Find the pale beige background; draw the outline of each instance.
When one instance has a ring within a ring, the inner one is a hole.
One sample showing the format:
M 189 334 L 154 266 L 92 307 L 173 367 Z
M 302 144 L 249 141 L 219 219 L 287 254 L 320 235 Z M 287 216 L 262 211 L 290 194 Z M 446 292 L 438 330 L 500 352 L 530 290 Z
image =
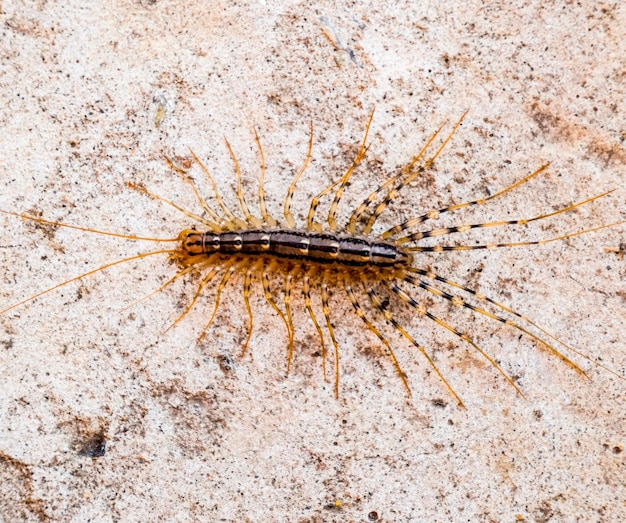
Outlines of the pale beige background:
M 522 230 L 467 236 L 470 243 L 488 238 L 537 239 L 625 219 L 626 12 L 618 3 L 469 3 L 465 8 L 442 7 L 439 2 L 406 2 L 380 9 L 379 2 L 185 2 L 153 0 L 93 2 L 5 2 L 0 5 L 0 207 L 74 224 L 143 235 L 170 236 L 189 225 L 189 219 L 125 187 L 132 180 L 195 210 L 193 196 L 163 161 L 162 154 L 186 156 L 189 145 L 210 165 L 228 202 L 233 203 L 233 172 L 222 137 L 226 135 L 241 158 L 247 197 L 254 202 L 259 171 L 252 127 L 259 128 L 269 166 L 266 187 L 271 210 L 278 216 L 289 179 L 305 158 L 309 121 L 315 128 L 313 159 L 293 203 L 301 223 L 310 197 L 345 170 L 355 152 L 369 112 L 376 107 L 369 158 L 350 186 L 342 213 L 412 156 L 443 121 L 449 128 L 467 108 L 470 114 L 433 172 L 416 184 L 387 216 L 390 224 L 426 209 L 495 192 L 550 160 L 549 173 L 483 210 L 457 217 L 469 222 L 532 216 L 613 188 L 619 191 L 574 213 Z M 587 381 L 516 332 L 442 307 L 440 312 L 493 353 L 528 396 L 521 399 L 486 362 L 431 324 L 400 315 L 434 355 L 468 406 L 460 410 L 422 358 L 388 330 L 414 392 L 408 400 L 393 369 L 343 298 L 335 298 L 334 312 L 342 354 L 341 398 L 335 401 L 331 384 L 322 381 L 318 339 L 298 297 L 295 301 L 298 347 L 292 373 L 284 378 L 286 333 L 255 285 L 255 332 L 248 356 L 238 358 L 247 327 L 239 279 L 228 286 L 217 321 L 204 344 L 195 340 L 210 311 L 212 293 L 174 330 L 162 335 L 194 291 L 194 284 L 178 285 L 127 311 L 122 309 L 160 285 L 175 269 L 161 256 L 126 264 L 0 316 L 0 520 L 13 521 L 619 521 L 625 517 L 626 382 L 574 356 L 593 380 Z M 624 375 L 626 362 L 626 260 L 612 250 L 624 249 L 623 226 L 552 245 L 422 258 L 418 261 L 515 307 L 585 353 Z M 0 297 L 2 307 L 110 260 L 148 250 L 151 246 L 63 229 L 42 228 L 5 215 L 0 218 Z M 88 457 L 105 440 L 105 456 Z

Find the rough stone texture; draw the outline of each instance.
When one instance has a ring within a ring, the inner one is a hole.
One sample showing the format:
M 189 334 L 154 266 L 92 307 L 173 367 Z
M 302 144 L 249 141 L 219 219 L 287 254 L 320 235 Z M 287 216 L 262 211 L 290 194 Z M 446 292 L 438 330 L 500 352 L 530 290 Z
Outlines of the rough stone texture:
M 203 342 L 195 342 L 213 305 L 212 290 L 178 326 L 163 334 L 193 294 L 196 281 L 180 283 L 130 309 L 125 308 L 166 281 L 176 270 L 162 255 L 128 263 L 70 285 L 0 316 L 0 520 L 15 521 L 620 521 L 626 517 L 626 382 L 568 352 L 592 379 L 588 381 L 516 330 L 443 307 L 417 290 L 413 292 L 497 358 L 524 391 L 524 400 L 473 350 L 433 323 L 399 311 L 400 318 L 432 353 L 468 408 L 460 409 L 424 359 L 385 326 L 414 393 L 409 399 L 388 359 L 337 288 L 332 308 L 343 358 L 340 400 L 322 379 L 318 337 L 297 293 L 294 298 L 297 350 L 291 373 L 285 378 L 287 334 L 255 283 L 253 299 L 255 330 L 248 355 L 239 358 L 247 321 L 239 277 L 228 285 L 216 322 Z M 401 2 L 386 8 L 379 2 L 206 2 L 115 0 L 108 2 L 5 2 L 0 5 L 0 208 L 120 233 L 167 237 L 190 225 L 187 217 L 126 187 L 131 180 L 198 212 L 192 193 L 163 160 L 163 153 L 185 162 L 190 146 L 211 168 L 228 203 L 234 206 L 234 172 L 222 137 L 226 134 L 241 162 L 248 202 L 255 202 L 260 170 L 252 126 L 258 128 L 268 165 L 266 189 L 271 212 L 279 216 L 286 188 L 305 157 L 309 122 L 314 124 L 314 156 L 293 201 L 301 224 L 311 197 L 348 168 L 370 111 L 376 107 L 368 159 L 349 187 L 341 214 L 412 157 L 443 121 L 446 132 L 467 108 L 470 113 L 434 169 L 422 176 L 385 217 L 392 224 L 425 210 L 494 193 L 550 160 L 548 173 L 484 208 L 442 220 L 442 224 L 531 217 L 616 187 L 617 192 L 572 213 L 514 231 L 494 229 L 467 236 L 469 245 L 498 237 L 514 241 L 545 238 L 625 219 L 626 12 L 618 2 L 548 3 L 471 2 L 464 7 L 439 6 L 436 2 Z M 623 225 L 551 245 L 421 257 L 419 262 L 519 310 L 577 349 L 624 375 L 626 363 L 626 268 Z M 0 215 L 0 300 L 7 306 L 63 280 L 116 259 L 152 249 L 152 245 L 34 224 Z

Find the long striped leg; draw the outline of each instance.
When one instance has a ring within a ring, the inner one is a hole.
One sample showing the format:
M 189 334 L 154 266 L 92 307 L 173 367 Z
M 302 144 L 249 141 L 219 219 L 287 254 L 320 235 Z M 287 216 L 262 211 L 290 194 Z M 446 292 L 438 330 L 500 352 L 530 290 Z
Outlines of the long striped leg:
M 294 337 L 294 333 L 292 329 L 292 325 L 288 322 L 287 318 L 274 299 L 271 293 L 269 278 L 269 273 L 272 266 L 266 267 L 261 271 L 261 276 L 265 299 L 268 302 L 281 318 L 285 324 L 288 334 L 288 345 L 289 343 L 288 353 L 293 353 Z
M 546 163 L 529 175 L 498 192 L 488 197 L 475 200 L 447 206 L 438 210 L 431 210 L 420 216 L 394 226 L 390 228 L 380 235 L 380 239 L 387 239 L 406 230 L 429 220 L 436 220 L 442 214 L 473 206 L 480 206 L 522 185 L 546 170 L 551 163 Z
M 185 182 L 192 188 L 197 200 L 201 206 L 210 217 L 214 221 L 218 224 L 224 224 L 225 219 L 217 214 L 216 212 L 211 209 L 206 201 L 201 195 L 196 185 L 191 177 L 187 173 L 187 172 L 178 166 L 168 157 L 164 156 L 165 159 L 169 166 L 182 177 Z
M 208 220 L 188 211 L 171 201 L 149 191 L 141 185 L 131 182 L 127 182 L 127 186 L 132 189 L 142 193 L 150 197 L 151 198 L 166 204 L 172 207 L 189 218 L 206 226 L 214 232 L 220 232 L 222 229 L 220 225 L 212 221 Z
M 415 346 L 426 358 L 431 366 L 462 408 L 466 407 L 451 385 L 444 376 L 432 358 L 428 353 L 425 348 L 418 343 L 395 319 L 384 303 L 379 300 L 372 289 L 367 287 L 364 282 L 364 289 L 373 304 L 384 316 L 386 320 L 400 332 L 402 336 Z
M 490 250 L 505 247 L 513 247 L 537 245 L 542 245 L 553 242 L 559 241 L 608 228 L 626 223 L 626 221 L 620 221 L 568 234 L 552 238 L 541 240 L 520 242 L 504 243 L 494 243 L 479 245 L 470 245 L 444 246 L 438 245 L 430 247 L 423 247 L 419 246 L 411 247 L 403 247 L 404 250 L 410 252 L 432 252 L 455 251 L 475 250 L 486 249 Z
M 374 114 L 374 110 L 372 110 L 366 128 L 364 137 L 356 157 L 351 166 L 343 176 L 339 185 L 336 191 L 335 196 L 330 206 L 329 212 L 327 220 L 331 231 L 337 231 L 337 226 L 336 215 L 338 206 L 343 195 L 346 185 L 356 168 L 364 158 L 369 148 L 366 144 L 370 128 Z
M 273 227 L 277 225 L 277 221 L 271 216 L 267 210 L 265 199 L 264 182 L 267 169 L 265 158 L 259 137 L 256 128 L 254 130 L 255 138 L 261 161 L 261 174 L 259 184 L 258 196 L 260 212 L 264 223 L 268 226 Z
M 296 228 L 296 223 L 290 209 L 292 200 L 296 187 L 297 182 L 308 166 L 311 160 L 313 140 L 313 125 L 311 121 L 310 126 L 310 133 L 307 153 L 305 162 L 296 174 L 288 189 L 285 199 L 283 209 L 285 220 L 289 228 Z
M 426 161 L 419 169 L 416 169 L 395 188 L 389 191 L 381 203 L 375 209 L 369 218 L 363 232 L 365 235 L 370 234 L 373 227 L 376 221 L 384 211 L 398 196 L 404 187 L 405 187 L 414 179 L 424 171 L 429 169 L 447 145 L 461 124 L 467 113 L 467 110 L 457 122 L 452 130 L 433 156 Z
M 355 295 L 351 284 L 346 279 L 344 286 L 350 301 L 357 315 L 366 325 L 370 331 L 374 333 L 385 346 L 390 357 L 391 358 L 397 373 L 401 379 L 406 390 L 410 397 L 412 394 L 405 375 L 389 342 L 365 315 L 364 311 L 357 299 Z
M 415 165 L 421 158 L 444 126 L 442 125 L 430 138 L 419 153 L 416 155 L 408 165 L 404 167 L 400 173 L 390 178 L 371 193 L 358 205 L 350 217 L 347 228 L 347 232 L 354 235 L 356 232 L 357 223 L 361 221 L 365 213 L 369 208 L 389 186 L 396 184 L 394 190 L 399 190 L 405 184 L 399 180 L 406 176 L 410 173 Z M 423 173 L 423 168 L 419 170 Z
M 207 273 L 200 283 L 192 300 L 185 308 L 183 311 L 176 319 L 163 333 L 164 334 L 170 330 L 183 319 L 196 303 L 201 293 L 208 283 L 220 272 L 225 268 L 227 268 L 234 262 L 225 262 L 211 268 L 211 270 Z
M 524 225 L 533 222 L 549 218 L 559 214 L 565 213 L 614 192 L 615 189 L 573 204 L 562 209 L 546 214 L 536 216 L 532 218 L 502 221 L 498 221 L 473 224 L 467 224 L 451 227 L 434 229 L 427 231 L 418 231 L 394 240 L 398 246 L 405 243 L 417 241 L 427 237 L 431 237 L 447 235 L 455 233 L 464 233 L 472 229 L 503 226 Z
M 409 275 L 404 275 L 403 280 L 417 287 L 421 288 L 434 295 L 444 299 L 456 306 L 459 306 L 480 314 L 515 328 L 538 342 L 546 348 L 553 354 L 582 375 L 588 377 L 586 373 L 575 363 L 568 358 L 561 352 L 541 338 L 513 321 L 491 313 L 490 312 L 465 302 L 461 297 L 455 296 L 440 289 L 422 280 Z M 392 289 L 397 294 L 404 299 L 399 293 Z
M 523 398 L 523 393 L 508 374 L 502 369 L 498 363 L 481 348 L 466 334 L 462 333 L 452 326 L 429 312 L 426 307 L 417 303 L 413 298 L 394 283 L 385 284 L 399 297 L 418 311 L 418 314 L 424 315 L 456 336 L 463 341 L 469 344 L 481 354 L 509 383 Z M 391 322 L 391 313 L 380 299 L 376 295 L 372 288 L 367 288 L 366 291 L 374 303 L 385 316 L 387 320 Z M 391 323 L 398 328 L 396 323 Z
M 338 400 L 339 394 L 339 365 L 340 367 L 339 358 L 339 349 L 330 317 L 329 297 L 328 286 L 325 279 L 321 286 L 321 296 L 323 312 L 326 322 L 327 328 L 329 332 L 334 348 L 335 372 L 335 382 L 334 386 L 335 392 L 335 396 Z
M 310 290 L 310 275 L 306 272 L 303 277 L 303 287 L 302 289 L 305 305 L 319 336 L 322 348 L 322 364 L 324 380 L 327 381 L 326 363 L 327 351 L 322 330 L 319 324 L 312 308 Z
M 211 185 L 218 204 L 226 216 L 228 220 L 232 224 L 231 229 L 241 229 L 246 227 L 246 222 L 235 216 L 228 208 L 225 204 L 217 187 L 217 185 L 213 177 L 208 169 L 195 154 L 193 150 L 189 149 L 194 160 L 201 168 Z
M 238 262 L 233 262 L 227 269 L 224 274 L 217 288 L 214 309 L 212 314 L 209 320 L 204 327 L 197 340 L 199 342 L 203 339 L 214 320 L 216 316 L 219 306 L 221 298 L 222 293 L 227 284 L 235 270 L 240 267 L 246 263 Z
M 450 286 L 464 291 L 470 294 L 480 301 L 485 301 L 531 325 L 547 337 L 569 350 L 587 360 L 591 363 L 605 370 L 621 379 L 626 379 L 614 371 L 567 344 L 553 335 L 526 316 L 514 310 L 475 290 L 446 278 L 439 275 L 431 271 L 411 267 L 406 269 L 410 272 L 424 276 L 428 279 L 441 282 Z M 459 297 L 452 297 L 451 300 L 456 300 L 456 302 L 466 308 L 481 314 L 486 314 L 487 317 L 514 327 L 520 328 L 512 321 L 466 303 Z M 523 332 L 546 347 L 546 342 L 534 334 L 523 331 Z

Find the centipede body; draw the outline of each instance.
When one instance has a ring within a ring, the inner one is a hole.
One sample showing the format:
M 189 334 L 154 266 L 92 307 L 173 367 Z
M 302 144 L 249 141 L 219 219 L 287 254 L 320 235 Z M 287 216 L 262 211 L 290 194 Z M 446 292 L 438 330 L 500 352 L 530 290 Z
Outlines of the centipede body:
M 381 270 L 393 267 L 411 266 L 412 255 L 391 242 L 356 237 L 349 235 L 332 234 L 277 228 L 269 228 L 257 230 L 246 230 L 238 232 L 212 233 L 197 233 L 191 230 L 181 242 L 181 247 L 185 255 L 185 263 L 193 264 L 195 257 L 217 254 L 227 257 L 237 256 L 250 257 L 264 256 L 270 258 L 298 260 L 304 265 L 331 265 L 377 269 Z
M 268 212 L 264 187 L 266 165 L 259 135 L 254 132 L 262 167 L 257 198 L 260 217 L 251 212 L 243 193 L 241 168 L 230 144 L 226 141 L 235 169 L 237 180 L 237 198 L 242 218 L 225 204 L 208 169 L 192 151 L 191 156 L 212 186 L 216 208 L 204 198 L 188 171 L 166 157 L 168 163 L 192 189 L 202 210 L 201 214 L 193 213 L 137 184 L 129 183 L 130 187 L 177 209 L 203 228 L 184 229 L 176 238 L 158 239 L 111 233 L 53 222 L 9 211 L 0 211 L 32 221 L 141 241 L 176 242 L 176 248 L 152 251 L 116 261 L 70 279 L 2 310 L 2 314 L 55 289 L 115 265 L 157 254 L 168 254 L 179 266 L 177 273 L 152 293 L 159 292 L 194 271 L 201 271 L 200 282 L 184 309 L 167 330 L 178 324 L 190 311 L 211 282 L 217 280 L 214 308 L 198 339 L 205 337 L 217 313 L 222 293 L 235 273 L 242 276 L 244 301 L 249 320 L 247 337 L 241 351 L 245 354 L 253 333 L 253 312 L 250 302 L 251 289 L 258 282 L 268 303 L 285 325 L 288 339 L 287 372 L 294 357 L 295 331 L 291 305 L 293 293 L 298 289 L 320 340 L 324 378 L 327 374 L 328 336 L 331 341 L 335 394 L 339 396 L 340 352 L 329 302 L 330 288 L 344 293 L 355 314 L 379 340 L 409 395 L 409 382 L 388 336 L 381 328 L 381 319 L 425 359 L 460 405 L 462 401 L 427 348 L 411 330 L 411 325 L 399 321 L 398 308 L 404 307 L 438 325 L 483 357 L 519 394 L 524 395 L 515 381 L 474 339 L 431 311 L 426 301 L 414 295 L 412 289 L 507 326 L 534 341 L 580 374 L 586 374 L 566 353 L 570 352 L 589 359 L 580 351 L 568 345 L 522 314 L 473 289 L 426 268 L 415 266 L 414 253 L 431 253 L 537 245 L 561 240 L 619 224 L 615 223 L 546 239 L 511 243 L 466 244 L 425 246 L 416 244 L 423 239 L 465 234 L 477 228 L 520 226 L 564 213 L 607 195 L 610 191 L 545 214 L 527 218 L 422 229 L 424 224 L 461 209 L 484 205 L 546 171 L 547 163 L 515 183 L 489 196 L 432 210 L 394 225 L 378 234 L 372 232 L 378 219 L 415 178 L 431 168 L 464 119 L 464 114 L 432 154 L 428 154 L 443 126 L 433 134 L 418 154 L 397 174 L 388 178 L 356 206 L 343 228 L 338 224 L 337 211 L 349 181 L 370 147 L 367 139 L 374 112 L 366 125 L 365 135 L 354 160 L 343 174 L 311 200 L 306 224 L 299 226 L 291 212 L 291 203 L 297 184 L 311 160 L 313 137 L 312 124 L 306 160 L 295 175 L 284 200 L 282 223 Z M 332 198 L 325 225 L 315 220 L 319 203 L 325 197 Z M 278 279 L 282 282 L 282 304 L 278 301 L 271 282 Z M 320 296 L 322 320 L 312 298 L 313 291 Z M 594 361 L 597 365 L 618 376 L 615 372 Z

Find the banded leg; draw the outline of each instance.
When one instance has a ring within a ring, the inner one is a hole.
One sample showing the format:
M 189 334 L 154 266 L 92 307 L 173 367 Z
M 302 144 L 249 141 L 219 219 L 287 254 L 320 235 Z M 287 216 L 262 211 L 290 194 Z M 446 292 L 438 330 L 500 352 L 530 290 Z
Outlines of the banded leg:
M 216 316 L 219 306 L 221 298 L 222 293 L 227 284 L 235 270 L 240 267 L 245 263 L 234 261 L 227 269 L 224 274 L 217 288 L 214 309 L 212 314 L 209 320 L 204 327 L 199 336 L 197 340 L 199 342 L 203 339 L 214 320 Z
M 386 347 L 398 375 L 401 379 L 406 390 L 410 397 L 412 394 L 405 375 L 389 342 L 384 336 L 365 315 L 364 311 L 357 299 L 352 288 L 352 285 L 346 280 L 344 284 L 348 297 L 357 315 L 366 325 L 371 332 L 373 332 Z
M 452 138 L 455 133 L 458 129 L 467 114 L 467 110 L 457 122 L 452 130 L 432 157 L 425 162 L 420 168 L 414 170 L 413 173 L 399 183 L 397 188 L 390 190 L 380 204 L 375 209 L 369 218 L 364 229 L 364 234 L 370 234 L 374 224 L 387 207 L 397 198 L 404 187 L 405 187 L 420 174 L 431 167 Z
M 423 215 L 394 226 L 390 228 L 379 236 L 382 239 L 387 239 L 406 230 L 429 220 L 436 220 L 442 214 L 473 206 L 480 206 L 522 185 L 546 170 L 551 163 L 546 163 L 529 175 L 498 192 L 488 197 L 458 204 L 454 204 L 437 210 L 431 210 Z
M 523 225 L 536 221 L 549 218 L 569 211 L 612 193 L 615 189 L 573 204 L 560 210 L 545 214 L 536 216 L 532 218 L 512 220 L 488 222 L 475 224 L 467 224 L 444 228 L 433 229 L 429 231 L 419 231 L 399 238 L 395 240 L 397 245 L 401 245 L 405 243 L 417 241 L 427 237 L 432 237 L 452 234 L 455 233 L 464 233 L 472 229 L 481 228 L 485 228 L 502 226 Z
M 176 165 L 168 156 L 164 156 L 165 160 L 172 169 L 179 174 L 182 178 L 192 189 L 198 202 L 205 211 L 211 218 L 214 221 L 218 224 L 224 224 L 224 218 L 219 216 L 216 212 L 211 209 L 205 199 L 201 195 L 195 183 L 185 170 Z
M 430 247 L 414 246 L 416 247 L 404 247 L 404 251 L 415 252 L 433 252 L 454 251 L 473 250 L 488 249 L 490 250 L 505 247 L 513 247 L 537 245 L 542 245 L 578 236 L 622 224 L 626 223 L 626 220 L 612 223 L 556 237 L 543 240 L 527 241 L 523 242 L 501 243 L 494 243 L 479 245 L 473 245 L 443 246 L 439 245 Z
M 547 337 L 595 365 L 607 371 L 620 379 L 626 379 L 614 371 L 567 344 L 534 322 L 526 316 L 498 302 L 491 298 L 468 287 L 441 276 L 431 271 L 411 267 L 404 270 L 424 276 L 428 279 L 441 282 L 450 286 L 461 290 L 470 294 L 480 301 L 485 301 L 531 325 Z M 492 314 L 487 311 L 487 316 L 498 321 L 517 328 L 515 324 L 509 320 L 498 316 L 492 318 Z M 465 307 L 481 314 L 484 314 L 482 310 L 478 308 L 474 308 L 469 304 Z M 531 337 L 545 346 L 545 341 L 538 337 L 530 333 Z
M 295 220 L 291 212 L 291 203 L 296 187 L 297 182 L 308 166 L 311 160 L 313 140 L 313 124 L 311 121 L 310 126 L 310 132 L 307 155 L 304 163 L 295 176 L 289 187 L 285 198 L 283 212 L 288 227 L 295 228 L 296 224 Z
M 418 343 L 395 319 L 384 303 L 378 299 L 372 288 L 368 288 L 363 281 L 364 285 L 364 289 L 373 305 L 381 312 L 387 321 L 399 331 L 401 335 L 413 345 L 424 355 L 431 366 L 457 401 L 460 407 L 465 408 L 464 404 L 451 385 L 444 376 L 432 358 L 428 353 L 425 348 Z
M 227 218 L 231 225 L 230 229 L 241 229 L 246 227 L 246 222 L 235 216 L 228 208 L 225 204 L 217 187 L 217 185 L 213 177 L 208 169 L 204 164 L 196 155 L 193 150 L 189 149 L 190 153 L 195 161 L 200 167 L 211 184 L 214 194 L 220 208 Z
M 346 185 L 356 168 L 364 158 L 370 146 L 366 145 L 370 127 L 371 125 L 374 114 L 374 110 L 372 110 L 366 128 L 364 137 L 355 159 L 350 167 L 341 179 L 341 181 L 336 191 L 335 196 L 330 206 L 329 212 L 327 220 L 331 231 L 337 231 L 337 226 L 336 215 L 338 206 L 343 195 Z
M 164 334 L 170 330 L 184 318 L 196 303 L 201 293 L 208 283 L 219 273 L 225 268 L 228 268 L 234 261 L 222 263 L 213 267 L 201 281 L 197 289 L 191 302 L 187 305 L 183 311 L 176 319 L 163 333 Z
M 471 339 L 468 335 L 461 332 L 446 322 L 429 312 L 426 307 L 417 303 L 409 294 L 404 291 L 395 283 L 387 283 L 386 285 L 398 296 L 405 302 L 412 306 L 419 314 L 427 317 L 456 336 L 463 341 L 469 344 L 481 354 L 509 383 L 522 397 L 526 397 L 512 379 L 491 356 L 490 356 Z M 392 323 L 392 317 L 391 313 L 371 288 L 367 288 L 366 290 L 372 301 L 392 324 L 396 327 L 397 323 Z
M 355 234 L 357 223 L 362 220 L 364 214 L 369 208 L 388 187 L 393 184 L 397 184 L 394 189 L 397 191 L 404 185 L 403 182 L 398 183 L 403 177 L 410 173 L 414 166 L 424 154 L 439 133 L 443 127 L 443 123 L 430 138 L 419 153 L 415 156 L 409 164 L 403 168 L 399 174 L 390 178 L 383 184 L 379 186 L 376 190 L 369 194 L 355 210 L 350 217 L 347 230 L 351 234 Z
M 292 329 L 292 326 L 288 321 L 284 313 L 278 306 L 271 293 L 269 278 L 269 272 L 272 266 L 262 269 L 261 276 L 265 299 L 277 313 L 281 318 L 285 324 L 288 334 L 288 353 L 293 353 L 294 337 L 294 333 Z
M 409 275 L 404 275 L 403 280 L 419 288 L 421 288 L 433 295 L 444 299 L 456 306 L 459 306 L 480 314 L 515 328 L 541 344 L 553 354 L 579 373 L 588 378 L 587 374 L 575 363 L 561 352 L 541 338 L 515 322 L 489 312 L 466 302 L 460 297 L 450 294 L 420 279 L 415 278 Z M 402 298 L 405 299 L 401 295 L 394 291 Z
M 324 381 L 327 381 L 326 362 L 327 352 L 322 330 L 319 324 L 312 308 L 310 290 L 310 277 L 309 273 L 305 273 L 303 277 L 303 285 L 302 289 L 305 305 L 319 336 L 322 348 L 322 365 Z
M 340 368 L 339 359 L 339 349 L 330 317 L 329 296 L 327 280 L 325 279 L 321 286 L 321 296 L 323 312 L 328 330 L 334 347 L 335 379 L 334 386 L 335 392 L 335 396 L 338 400 L 339 394 L 339 366 Z
M 265 200 L 264 184 L 267 167 L 261 143 L 256 129 L 255 127 L 254 132 L 256 141 L 261 160 L 261 175 L 259 183 L 258 197 L 259 203 L 259 207 L 263 221 L 267 226 L 272 227 L 277 226 L 277 221 L 268 213 Z

